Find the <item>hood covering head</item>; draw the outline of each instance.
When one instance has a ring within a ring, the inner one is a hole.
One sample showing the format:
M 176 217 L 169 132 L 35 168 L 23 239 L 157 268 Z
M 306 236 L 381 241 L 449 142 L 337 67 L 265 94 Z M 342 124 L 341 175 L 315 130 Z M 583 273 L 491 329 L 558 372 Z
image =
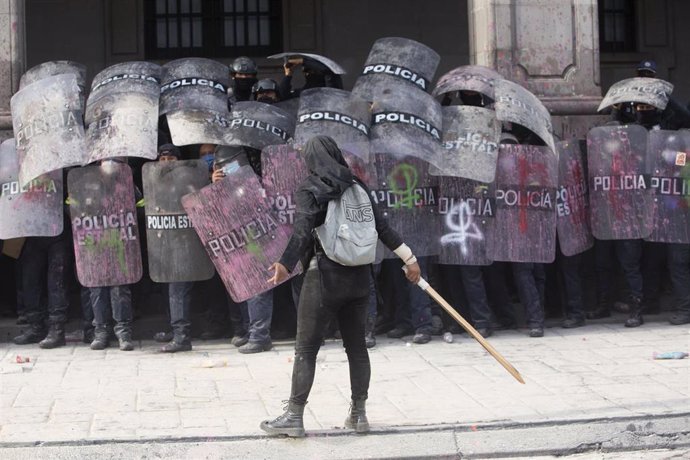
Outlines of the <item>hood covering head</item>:
M 322 204 L 341 196 L 344 191 L 353 184 L 354 177 L 349 167 L 335 141 L 327 136 L 315 136 L 306 143 L 303 150 L 306 164 L 311 174 L 303 183 L 301 188 L 313 193 L 318 203 Z

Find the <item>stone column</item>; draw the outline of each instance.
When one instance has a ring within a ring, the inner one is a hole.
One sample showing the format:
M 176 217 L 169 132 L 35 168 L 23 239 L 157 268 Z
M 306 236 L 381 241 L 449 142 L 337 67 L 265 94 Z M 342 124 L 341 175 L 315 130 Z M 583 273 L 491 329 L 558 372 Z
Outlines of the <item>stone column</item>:
M 594 116 L 601 98 L 599 62 L 598 15 L 597 0 L 468 0 L 470 31 L 470 63 L 493 68 L 507 78 L 523 85 L 540 98 L 553 116 L 555 133 L 562 138 L 584 137 L 589 127 L 599 122 L 602 118 Z
M 12 126 L 10 112 L 10 100 L 12 96 L 18 89 L 20 77 L 25 70 L 25 38 L 24 30 L 25 26 L 24 5 L 24 0 L 0 0 L 0 138 L 3 139 L 12 136 Z

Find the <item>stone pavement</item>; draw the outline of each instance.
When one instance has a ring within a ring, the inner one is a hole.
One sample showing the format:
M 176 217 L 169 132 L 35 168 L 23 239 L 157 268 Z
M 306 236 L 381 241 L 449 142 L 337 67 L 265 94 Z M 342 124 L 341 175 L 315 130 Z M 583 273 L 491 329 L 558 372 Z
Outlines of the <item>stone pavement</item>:
M 425 346 L 380 337 L 378 346 L 370 351 L 373 372 L 368 411 L 374 432 L 446 424 L 458 424 L 469 427 L 494 423 L 542 424 L 617 417 L 687 415 L 690 411 L 690 360 L 652 360 L 653 351 L 689 351 L 690 327 L 670 325 L 666 322 L 653 322 L 636 329 L 625 329 L 620 323 L 593 324 L 577 329 L 547 328 L 545 338 L 529 339 L 523 331 L 500 331 L 488 340 L 521 372 L 527 384 L 520 385 L 468 335 L 457 335 L 451 345 L 437 338 Z M 144 341 L 132 353 L 112 349 L 93 351 L 82 343 L 48 351 L 37 347 L 0 344 L 0 447 L 15 447 L 23 444 L 142 440 L 260 437 L 259 421 L 281 414 L 282 401 L 288 396 L 294 344 L 286 342 L 278 345 L 271 351 L 256 355 L 242 355 L 225 341 L 195 342 L 193 352 L 170 355 L 157 353 L 158 344 Z M 305 415 L 305 428 L 325 435 L 341 433 L 349 402 L 349 384 L 346 357 L 339 341 L 328 341 L 319 354 L 315 384 Z M 16 355 L 29 356 L 30 363 L 16 364 Z

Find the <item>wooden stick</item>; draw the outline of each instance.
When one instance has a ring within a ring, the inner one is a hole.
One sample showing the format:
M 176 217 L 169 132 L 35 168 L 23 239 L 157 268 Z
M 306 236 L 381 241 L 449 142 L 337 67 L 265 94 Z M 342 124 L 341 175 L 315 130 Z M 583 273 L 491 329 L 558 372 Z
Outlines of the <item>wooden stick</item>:
M 469 323 L 434 289 L 431 287 L 427 281 L 420 277 L 420 279 L 417 285 L 428 294 L 459 324 L 490 354 L 520 383 L 526 384 L 518 371 Z

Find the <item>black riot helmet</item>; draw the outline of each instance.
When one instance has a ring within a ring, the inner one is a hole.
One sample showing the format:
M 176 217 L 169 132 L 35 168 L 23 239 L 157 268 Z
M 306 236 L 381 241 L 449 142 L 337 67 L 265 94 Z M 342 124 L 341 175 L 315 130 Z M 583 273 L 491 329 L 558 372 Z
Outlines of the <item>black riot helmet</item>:
M 255 62 L 251 59 L 245 56 L 241 56 L 234 60 L 230 67 L 233 75 L 238 73 L 245 74 L 251 74 L 255 76 L 258 72 L 258 68 Z
M 272 79 L 261 79 L 252 86 L 252 95 L 254 99 L 259 102 L 271 103 L 275 103 L 280 101 L 279 89 L 276 81 Z

